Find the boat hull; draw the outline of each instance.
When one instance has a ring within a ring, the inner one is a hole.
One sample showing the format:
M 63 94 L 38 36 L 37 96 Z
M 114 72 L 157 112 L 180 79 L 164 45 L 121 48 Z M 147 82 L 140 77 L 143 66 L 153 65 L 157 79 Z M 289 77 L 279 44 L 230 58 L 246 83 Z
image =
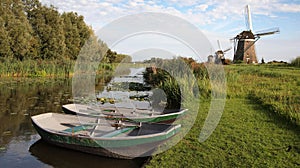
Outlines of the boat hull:
M 83 135 L 67 134 L 54 132 L 46 129 L 42 128 L 32 120 L 33 125 L 42 139 L 48 143 L 61 147 L 79 151 L 92 154 L 108 157 L 123 159 L 132 159 L 138 157 L 142 157 L 149 156 L 155 152 L 157 147 L 161 144 L 166 141 L 177 133 L 179 132 L 180 127 L 176 128 L 172 131 L 167 134 L 141 139 L 128 138 L 128 139 L 124 138 L 120 140 L 116 139 L 113 140 L 108 138 L 104 139 L 93 138 L 89 136 Z

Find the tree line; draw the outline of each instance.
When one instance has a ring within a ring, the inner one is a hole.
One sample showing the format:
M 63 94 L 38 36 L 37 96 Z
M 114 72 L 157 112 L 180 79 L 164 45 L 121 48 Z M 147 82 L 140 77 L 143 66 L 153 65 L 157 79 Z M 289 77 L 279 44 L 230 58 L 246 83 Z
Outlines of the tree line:
M 57 9 L 53 6 L 47 6 L 43 5 L 37 0 L 1 0 L 0 5 L 0 61 L 15 60 L 23 61 L 24 60 L 76 60 L 82 47 L 91 36 L 95 36 L 91 27 L 84 22 L 84 17 L 74 12 L 67 12 L 59 13 Z M 107 48 L 106 62 L 110 63 L 122 59 L 125 55 L 119 55 Z

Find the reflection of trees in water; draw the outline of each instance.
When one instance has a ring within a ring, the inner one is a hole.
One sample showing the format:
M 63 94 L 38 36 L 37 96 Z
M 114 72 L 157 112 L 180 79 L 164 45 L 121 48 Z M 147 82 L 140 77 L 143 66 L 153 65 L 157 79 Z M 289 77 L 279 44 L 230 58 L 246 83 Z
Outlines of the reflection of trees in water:
M 13 137 L 21 138 L 25 140 L 30 139 L 30 135 L 34 134 L 34 130 L 31 124 L 30 115 L 48 112 L 61 112 L 61 105 L 67 103 L 70 98 L 71 94 L 71 80 L 65 80 L 49 79 L 45 80 L 31 79 L 8 79 L 6 80 L 0 81 L 0 125 L 0 146 L 4 146 L 10 142 Z

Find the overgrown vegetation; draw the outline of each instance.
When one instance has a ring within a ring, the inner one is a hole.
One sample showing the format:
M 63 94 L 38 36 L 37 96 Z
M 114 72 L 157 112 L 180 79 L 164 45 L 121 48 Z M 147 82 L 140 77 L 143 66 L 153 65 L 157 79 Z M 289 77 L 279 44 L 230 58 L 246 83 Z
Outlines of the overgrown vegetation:
M 166 95 L 167 104 L 166 105 L 166 109 L 180 109 L 182 104 L 182 99 L 185 95 L 185 97 L 196 97 L 199 95 L 194 95 L 193 90 L 198 89 L 198 84 L 196 79 L 193 74 L 196 74 L 196 76 L 204 78 L 206 76 L 207 72 L 205 68 L 201 68 L 200 64 L 191 58 L 186 58 L 178 57 L 180 58 L 166 59 L 154 58 L 145 62 L 155 65 L 147 68 L 144 74 L 144 80 L 146 84 L 162 89 Z

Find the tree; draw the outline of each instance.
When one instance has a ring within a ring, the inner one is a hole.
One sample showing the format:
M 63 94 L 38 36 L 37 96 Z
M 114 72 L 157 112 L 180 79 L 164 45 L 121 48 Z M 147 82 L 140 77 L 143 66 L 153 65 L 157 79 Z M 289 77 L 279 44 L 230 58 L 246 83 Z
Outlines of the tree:
M 10 40 L 8 34 L 8 32 L 6 30 L 4 25 L 4 21 L 1 16 L 3 15 L 0 15 L 0 61 L 8 58 L 12 58 L 13 56 L 13 54 L 11 50 L 9 42 Z
M 69 13 L 64 13 L 63 12 L 62 17 L 64 24 L 64 30 L 66 50 L 65 53 L 65 57 L 71 59 L 76 59 L 81 47 L 80 44 L 80 36 L 78 32 L 77 25 L 77 15 L 71 12 Z
M 77 57 L 81 49 L 91 35 L 92 34 L 92 30 L 86 25 L 82 16 L 78 16 L 77 13 L 70 12 L 68 13 L 64 13 L 62 14 L 62 18 L 64 22 L 64 27 L 66 50 L 66 54 L 65 52 L 66 57 L 74 60 L 78 58 Z
M 61 15 L 54 6 L 47 7 L 42 5 L 38 0 L 1 0 L 0 5 L 0 57 L 5 59 L 8 58 L 21 60 L 28 59 L 55 59 L 59 60 L 72 59 L 77 59 L 77 56 L 82 48 L 93 33 L 90 27 L 85 24 L 83 16 L 80 16 L 73 12 L 65 13 Z
M 8 39 L 12 54 L 13 54 L 14 58 L 21 60 L 25 58 L 29 58 L 36 54 L 34 51 L 34 46 L 36 45 L 36 41 L 33 36 L 33 31 L 31 27 L 23 10 L 23 6 L 24 7 L 22 2 L 18 0 L 4 0 L 4 1 L 1 5 L 1 15 L 3 20 L 2 21 L 2 29 L 5 29 L 7 33 L 2 36 L 8 36 L 7 40 Z
M 114 63 L 116 58 L 117 53 L 113 51 L 110 49 L 108 49 L 106 53 L 106 58 L 108 59 L 108 63 Z
M 264 64 L 265 64 L 264 58 L 262 58 L 261 63 Z
M 64 56 L 65 50 L 65 39 L 64 32 L 63 21 L 58 12 L 53 6 L 49 7 L 41 6 L 42 7 L 32 9 L 28 14 L 29 21 L 31 24 L 36 36 L 39 37 L 39 46 L 40 54 L 42 59 L 60 59 Z

